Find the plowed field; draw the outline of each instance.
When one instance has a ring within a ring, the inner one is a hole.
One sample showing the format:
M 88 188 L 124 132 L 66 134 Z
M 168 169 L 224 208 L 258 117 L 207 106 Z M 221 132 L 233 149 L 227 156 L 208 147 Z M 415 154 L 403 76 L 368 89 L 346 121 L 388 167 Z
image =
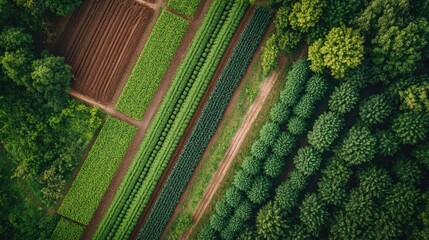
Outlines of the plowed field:
M 72 66 L 74 74 L 74 79 L 72 83 L 72 88 L 77 91 L 94 99 L 103 103 L 109 103 L 111 100 L 129 64 L 133 64 L 129 60 L 135 51 L 153 14 L 154 10 L 133 0 L 85 0 L 82 4 L 71 16 L 65 30 L 58 40 L 56 47 L 56 53 L 65 57 L 65 61 Z

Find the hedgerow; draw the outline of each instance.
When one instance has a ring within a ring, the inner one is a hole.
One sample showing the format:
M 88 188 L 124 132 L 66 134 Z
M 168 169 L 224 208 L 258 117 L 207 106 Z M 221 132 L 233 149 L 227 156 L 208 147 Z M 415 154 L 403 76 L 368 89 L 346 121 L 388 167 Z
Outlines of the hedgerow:
M 117 109 L 136 119 L 141 119 L 150 103 L 150 102 L 166 72 L 171 62 L 176 51 L 179 46 L 188 27 L 189 23 L 185 20 L 173 14 L 163 10 L 160 15 L 135 66 L 134 67 L 121 95 L 116 105 Z
M 208 85 L 225 50 L 247 8 L 247 3 L 240 1 L 218 1 L 212 4 L 188 51 L 184 60 L 174 78 L 171 85 L 147 131 L 144 139 L 127 173 L 122 182 L 108 211 L 98 227 L 95 235 L 95 239 L 118 238 L 125 238 L 129 236 L 156 186 L 157 182 L 165 168 Z
M 123 122 L 111 117 L 106 121 L 99 134 L 93 146 L 67 194 L 62 203 L 58 211 L 62 215 L 81 223 L 87 225 L 98 206 L 126 151 L 136 132 L 136 128 Z
M 257 8 L 241 36 L 233 52 L 229 61 L 205 107 L 200 118 L 197 123 L 169 178 L 160 195 L 140 235 L 141 236 L 153 237 L 160 236 L 164 227 L 167 223 L 180 197 L 190 178 L 194 169 L 202 155 L 211 137 L 214 133 L 227 105 L 245 72 L 248 65 L 266 30 L 271 19 L 271 15 L 266 8 Z

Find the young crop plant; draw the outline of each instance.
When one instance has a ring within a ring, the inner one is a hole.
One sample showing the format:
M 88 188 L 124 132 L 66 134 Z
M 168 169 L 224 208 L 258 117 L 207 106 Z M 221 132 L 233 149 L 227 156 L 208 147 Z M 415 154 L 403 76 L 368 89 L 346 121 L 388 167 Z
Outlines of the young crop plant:
M 216 1 L 211 4 L 210 8 L 189 49 L 183 62 L 180 66 L 165 97 L 149 127 L 137 153 L 115 196 L 113 201 L 95 233 L 95 239 L 126 238 L 130 235 L 141 213 L 146 206 L 156 186 L 191 118 L 214 73 L 229 42 L 247 8 L 247 2 L 239 1 Z
M 174 55 L 182 40 L 189 24 L 186 20 L 179 17 L 173 14 L 163 10 L 160 15 L 137 62 L 132 71 L 130 76 L 118 101 L 116 107 L 119 110 L 136 119 L 141 119 L 166 72 L 172 60 Z

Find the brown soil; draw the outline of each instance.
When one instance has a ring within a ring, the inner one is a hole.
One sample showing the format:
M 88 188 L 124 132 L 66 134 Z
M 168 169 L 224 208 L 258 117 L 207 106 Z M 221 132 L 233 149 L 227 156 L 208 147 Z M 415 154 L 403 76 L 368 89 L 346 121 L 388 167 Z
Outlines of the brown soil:
M 73 67 L 74 79 L 72 82 L 72 88 L 78 92 L 88 96 L 103 103 L 107 103 L 111 101 L 120 80 L 126 72 L 127 68 L 132 62 L 128 61 L 135 52 L 141 52 L 137 48 L 144 34 L 149 21 L 152 17 L 154 10 L 147 6 L 136 2 L 133 0 L 99 0 L 95 1 L 87 0 L 71 15 L 66 27 L 57 42 L 55 53 L 65 57 L 65 61 Z
M 254 10 L 254 7 L 250 7 L 243 18 L 236 31 L 228 46 L 228 47 L 221 60 L 212 79 L 209 84 L 199 104 L 186 129 L 184 134 L 181 138 L 178 145 L 175 150 L 162 175 L 158 182 L 156 187 L 147 205 L 139 219 L 139 220 L 131 236 L 131 239 L 136 239 L 139 233 L 145 222 L 149 216 L 150 212 L 159 196 L 178 159 L 186 144 L 186 143 L 192 132 L 193 128 L 200 117 L 208 99 L 215 86 L 221 75 L 223 70 L 239 39 L 240 35 L 244 29 Z M 205 4 L 204 8 L 208 8 L 210 4 Z M 200 16 L 201 20 L 205 16 Z
M 240 148 L 263 106 L 269 95 L 280 72 L 276 71 L 271 74 L 267 79 L 262 82 L 259 92 L 254 102 L 250 107 L 241 125 L 232 139 L 229 147 L 219 165 L 203 195 L 193 215 L 194 226 L 198 224 L 206 210 L 210 204 L 213 197 L 220 185 L 229 169 L 232 165 L 236 156 L 239 152 Z M 193 228 L 191 228 L 181 236 L 181 239 L 189 239 L 189 236 L 192 234 Z

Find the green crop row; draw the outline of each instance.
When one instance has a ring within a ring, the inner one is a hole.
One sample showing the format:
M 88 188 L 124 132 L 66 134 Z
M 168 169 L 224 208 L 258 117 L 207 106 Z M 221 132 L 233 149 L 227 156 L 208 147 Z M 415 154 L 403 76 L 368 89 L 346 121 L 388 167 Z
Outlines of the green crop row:
M 185 1 L 181 0 L 169 0 L 167 5 L 174 10 L 181 14 L 191 17 L 194 15 L 198 7 L 201 0 L 189 0 Z
M 225 50 L 247 8 L 247 1 L 224 1 L 214 2 L 196 35 L 184 61 L 181 65 L 161 105 L 150 126 L 137 154 L 116 195 L 106 215 L 103 219 L 95 235 L 96 239 L 125 238 L 130 234 L 149 199 L 176 146 L 189 122 L 219 63 Z
M 84 227 L 76 223 L 70 221 L 64 218 L 61 218 L 56 227 L 51 237 L 52 240 L 79 240 L 84 231 Z
M 120 97 L 116 106 L 117 109 L 136 119 L 141 119 L 166 72 L 172 60 L 175 53 L 181 42 L 188 27 L 189 23 L 185 20 L 177 16 L 166 11 L 162 11 L 134 68 Z
M 104 194 L 124 155 L 136 132 L 136 128 L 121 121 L 111 117 L 106 122 L 102 128 L 97 139 L 88 155 L 58 211 L 62 215 L 81 223 L 87 225 L 98 206 Z
M 258 8 L 247 25 L 233 53 L 203 111 L 189 139 L 163 189 L 142 231 L 139 236 L 139 239 L 159 239 L 164 228 L 168 222 L 195 168 L 202 156 L 223 115 L 228 103 L 241 80 L 250 62 L 252 57 L 262 38 L 271 19 L 271 15 L 267 8 Z

